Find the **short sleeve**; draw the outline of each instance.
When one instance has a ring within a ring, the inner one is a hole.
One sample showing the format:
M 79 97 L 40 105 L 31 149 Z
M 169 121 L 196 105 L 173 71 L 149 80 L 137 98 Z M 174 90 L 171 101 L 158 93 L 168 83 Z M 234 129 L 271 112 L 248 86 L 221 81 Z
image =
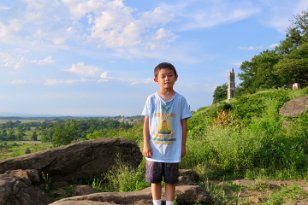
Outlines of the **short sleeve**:
M 144 116 L 149 116 L 150 114 L 150 100 L 149 96 L 146 100 L 143 110 L 141 114 Z
M 185 98 L 183 96 L 182 103 L 182 112 L 181 119 L 185 119 L 193 117 L 192 116 L 190 109 L 187 102 Z

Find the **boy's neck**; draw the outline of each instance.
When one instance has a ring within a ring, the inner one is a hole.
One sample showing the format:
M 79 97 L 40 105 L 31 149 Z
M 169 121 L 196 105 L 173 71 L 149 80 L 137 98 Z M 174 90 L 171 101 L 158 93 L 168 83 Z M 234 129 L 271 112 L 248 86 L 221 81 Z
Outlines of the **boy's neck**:
M 175 93 L 174 89 L 160 89 L 159 88 L 158 93 L 160 96 L 161 97 L 165 100 L 170 100 L 175 94 Z

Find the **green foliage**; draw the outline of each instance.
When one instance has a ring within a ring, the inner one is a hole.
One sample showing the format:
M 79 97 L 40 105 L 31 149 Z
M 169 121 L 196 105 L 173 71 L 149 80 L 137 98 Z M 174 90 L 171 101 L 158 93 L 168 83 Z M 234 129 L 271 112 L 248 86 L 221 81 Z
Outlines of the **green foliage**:
M 108 172 L 104 175 L 104 179 L 107 180 L 109 186 L 107 191 L 111 191 L 126 192 L 140 190 L 148 186 L 148 183 L 144 181 L 145 165 L 145 161 L 139 165 L 138 169 L 135 169 L 122 162 L 118 160 L 115 166 Z
M 213 103 L 220 102 L 218 101 L 226 100 L 227 98 L 227 92 L 228 86 L 226 83 L 220 86 L 217 86 L 214 92 L 213 97 Z
M 40 151 L 49 149 L 52 146 L 51 143 L 30 142 L 13 142 L 7 141 L 9 142 L 0 142 L 0 160 L 4 160 L 13 157 L 21 156 L 25 154 L 25 151 L 29 149 L 31 152 L 32 153 Z
M 292 185 L 294 186 L 288 186 L 284 187 L 277 191 L 271 194 L 270 194 L 269 198 L 265 204 L 266 205 L 279 205 L 284 203 L 285 201 L 285 199 L 291 199 L 295 201 L 298 200 L 308 198 L 308 193 L 303 190 L 303 188 L 296 185 Z
M 241 120 L 246 123 L 250 123 L 250 122 L 254 116 L 254 118 L 262 117 L 262 116 L 267 110 L 267 103 L 270 101 L 276 104 L 271 108 L 274 115 L 278 117 L 278 109 L 286 102 L 290 99 L 289 95 L 289 91 L 284 89 L 269 89 L 271 90 L 266 90 L 260 91 L 254 94 L 249 94 L 237 97 L 237 98 L 232 101 L 231 109 L 237 119 Z
M 278 112 L 282 105 L 287 101 L 295 97 L 306 95 L 307 89 L 296 91 L 281 89 L 262 90 L 254 94 L 243 95 L 234 99 L 229 102 L 220 102 L 209 107 L 198 110 L 188 122 L 189 130 L 187 144 L 187 155 L 183 160 L 181 164 L 183 168 L 203 166 L 208 177 L 217 178 L 229 176 L 234 177 L 242 177 L 254 170 L 267 170 L 263 173 L 272 174 L 280 172 L 282 177 L 288 177 L 282 173 L 298 176 L 297 172 L 304 172 L 308 168 L 306 159 L 308 154 L 307 137 L 308 135 L 307 114 L 301 116 L 290 121 L 287 128 L 283 127 L 285 119 L 279 116 Z
M 59 123 L 55 124 L 54 131 L 53 135 L 52 140 L 53 145 L 56 146 L 68 144 L 72 142 L 73 140 L 77 140 L 80 139 L 80 133 L 77 126 L 76 121 L 72 120 L 67 120 L 69 121 L 65 121 L 64 124 Z
M 30 154 L 31 153 L 31 149 L 28 147 L 26 148 L 24 153 L 26 154 Z
M 241 80 L 242 80 L 241 87 L 249 92 L 254 92 L 258 89 L 263 89 L 268 88 L 279 87 L 282 85 L 278 75 L 275 73 L 273 68 L 275 64 L 277 64 L 280 58 L 275 52 L 276 51 L 270 51 L 266 50 L 260 54 L 253 57 L 251 61 L 246 61 L 242 63 L 240 68 L 243 72 L 238 75 Z
M 298 83 L 302 86 L 307 86 L 308 84 L 308 42 L 301 45 L 296 49 L 291 52 L 287 55 L 274 66 L 275 73 L 280 76 L 285 84 L 289 84 Z

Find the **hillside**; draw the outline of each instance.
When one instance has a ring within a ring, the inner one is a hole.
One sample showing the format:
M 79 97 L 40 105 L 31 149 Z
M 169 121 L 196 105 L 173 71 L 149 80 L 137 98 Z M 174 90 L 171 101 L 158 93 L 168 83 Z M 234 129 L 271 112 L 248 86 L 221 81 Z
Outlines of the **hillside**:
M 286 89 L 275 89 L 263 90 L 253 94 L 245 95 L 235 98 L 230 101 L 222 101 L 207 107 L 203 107 L 193 113 L 193 117 L 189 120 L 188 125 L 189 131 L 187 145 L 190 151 L 184 160 L 182 166 L 184 167 L 205 165 L 207 176 L 218 177 L 225 177 L 230 174 L 231 177 L 235 177 L 256 176 L 261 170 L 263 174 L 267 174 L 272 176 L 286 172 L 290 175 L 290 171 L 303 174 L 307 177 L 308 131 L 308 113 L 295 118 L 279 117 L 279 110 L 285 102 L 298 97 L 308 95 L 308 88 L 305 89 L 294 91 Z

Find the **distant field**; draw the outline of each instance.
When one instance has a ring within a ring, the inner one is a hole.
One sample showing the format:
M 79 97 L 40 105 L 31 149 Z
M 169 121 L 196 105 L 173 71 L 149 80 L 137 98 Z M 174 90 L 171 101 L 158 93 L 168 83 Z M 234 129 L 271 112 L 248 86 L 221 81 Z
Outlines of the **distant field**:
M 18 121 L 21 121 L 22 123 L 37 122 L 42 122 L 45 120 L 41 120 L 37 119 L 39 120 L 33 119 L 18 119 Z M 13 121 L 13 122 L 17 120 L 15 120 L 3 119 L 0 119 L 0 124 L 7 123 L 5 122 Z
M 0 141 L 0 160 L 3 160 L 14 157 L 25 155 L 26 150 L 30 151 L 32 153 L 44 150 L 47 150 L 51 148 L 53 144 L 49 143 L 42 143 L 39 141 L 20 141 L 6 142 Z

